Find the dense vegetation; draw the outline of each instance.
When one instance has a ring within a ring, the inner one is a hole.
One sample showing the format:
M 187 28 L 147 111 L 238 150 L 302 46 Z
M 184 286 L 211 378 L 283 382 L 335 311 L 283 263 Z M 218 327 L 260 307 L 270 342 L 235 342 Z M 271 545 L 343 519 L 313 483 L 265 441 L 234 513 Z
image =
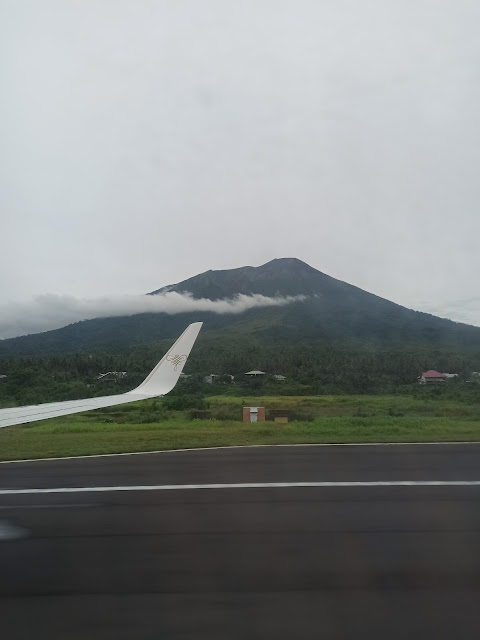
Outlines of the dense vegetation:
M 470 393 L 469 387 L 480 388 L 474 383 L 467 384 L 471 371 L 479 369 L 479 360 L 473 356 L 452 354 L 448 352 L 406 349 L 402 351 L 350 350 L 330 347 L 320 344 L 278 348 L 273 345 L 234 340 L 225 345 L 217 339 L 203 339 L 194 349 L 185 370 L 191 377 L 179 383 L 172 394 L 224 394 L 240 396 L 248 394 L 304 395 L 355 393 L 402 393 L 406 390 L 417 392 L 416 380 L 422 371 L 432 368 L 459 373 L 459 380 L 446 383 L 449 389 L 442 389 L 441 393 Z M 0 380 L 0 407 L 73 399 L 123 392 L 136 387 L 153 367 L 170 343 L 161 341 L 151 348 L 138 348 L 127 351 L 110 351 L 44 356 L 0 358 L 0 373 L 8 376 Z M 97 374 L 108 371 L 127 371 L 127 377 L 117 382 L 98 382 Z M 264 380 L 247 380 L 243 374 L 252 369 L 259 369 L 268 373 Z M 219 374 L 219 381 L 212 385 L 204 384 L 203 377 L 211 373 Z M 283 382 L 276 381 L 271 374 L 284 374 L 288 379 Z M 233 374 L 236 384 L 230 384 L 221 374 Z

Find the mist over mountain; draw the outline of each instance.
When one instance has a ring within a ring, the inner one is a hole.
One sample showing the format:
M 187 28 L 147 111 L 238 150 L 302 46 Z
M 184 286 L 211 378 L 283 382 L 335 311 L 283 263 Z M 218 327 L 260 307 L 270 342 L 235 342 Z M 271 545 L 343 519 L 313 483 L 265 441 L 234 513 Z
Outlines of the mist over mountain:
M 191 321 L 204 321 L 204 327 L 199 340 L 211 344 L 220 341 L 224 350 L 238 340 L 279 347 L 310 344 L 346 349 L 400 349 L 407 348 L 448 350 L 453 353 L 480 352 L 480 328 L 458 323 L 408 309 L 329 276 L 294 258 L 279 258 L 258 267 L 249 266 L 226 270 L 211 270 L 183 281 L 151 292 L 152 297 L 174 293 L 188 296 L 194 300 L 220 301 L 237 297 L 257 295 L 273 299 L 296 298 L 287 304 L 256 306 L 237 313 L 212 312 L 208 307 L 177 313 L 161 312 L 98 318 L 75 323 L 61 329 L 0 341 L 0 355 L 76 352 L 99 349 L 123 349 L 176 337 Z
M 64 327 L 73 323 L 90 319 L 137 315 L 144 313 L 159 313 L 170 314 L 208 312 L 219 314 L 240 314 L 249 309 L 274 306 L 280 306 L 304 299 L 304 296 L 280 296 L 270 297 L 259 294 L 244 295 L 240 293 L 234 297 L 212 300 L 208 298 L 195 298 L 187 292 L 166 291 L 157 295 L 139 295 L 105 296 L 101 298 L 83 299 L 69 295 L 45 294 L 35 296 L 33 300 L 21 303 L 13 302 L 0 306 L 0 340 L 45 332 Z

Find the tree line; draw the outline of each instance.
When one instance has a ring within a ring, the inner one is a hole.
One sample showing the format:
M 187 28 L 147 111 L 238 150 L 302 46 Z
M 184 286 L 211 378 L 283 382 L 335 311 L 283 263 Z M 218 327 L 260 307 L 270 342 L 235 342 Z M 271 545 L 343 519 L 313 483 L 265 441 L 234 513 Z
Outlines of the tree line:
M 433 368 L 442 372 L 459 373 L 459 383 L 469 379 L 471 372 L 480 370 L 480 354 L 468 352 L 458 353 L 449 350 L 413 348 L 397 349 L 356 348 L 352 345 L 328 344 L 317 342 L 282 344 L 252 339 L 211 339 L 207 338 L 195 345 L 184 371 L 192 376 L 177 386 L 174 394 L 265 393 L 292 395 L 332 393 L 390 393 L 417 386 L 417 378 L 423 371 Z M 84 353 L 60 354 L 40 356 L 13 356 L 0 358 L 0 374 L 8 377 L 0 379 L 0 406 L 11 406 L 89 397 L 126 391 L 133 388 L 142 381 L 170 345 L 168 341 L 159 341 L 153 345 L 138 347 L 130 350 L 120 349 Z M 209 373 L 234 375 L 235 385 L 218 383 L 206 385 L 202 378 Z M 127 371 L 127 378 L 114 382 L 98 382 L 97 375 L 108 371 Z M 265 380 L 247 380 L 243 374 L 251 369 L 260 369 L 268 374 Z M 273 374 L 286 375 L 287 381 L 278 382 L 273 379 Z

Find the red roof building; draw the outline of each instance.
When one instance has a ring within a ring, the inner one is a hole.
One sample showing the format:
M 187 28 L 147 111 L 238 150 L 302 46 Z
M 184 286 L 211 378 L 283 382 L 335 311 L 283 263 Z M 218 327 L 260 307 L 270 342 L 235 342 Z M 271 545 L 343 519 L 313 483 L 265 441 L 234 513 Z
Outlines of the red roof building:
M 423 373 L 419 380 L 420 384 L 427 384 L 443 382 L 447 379 L 447 376 L 434 370 L 430 370 Z

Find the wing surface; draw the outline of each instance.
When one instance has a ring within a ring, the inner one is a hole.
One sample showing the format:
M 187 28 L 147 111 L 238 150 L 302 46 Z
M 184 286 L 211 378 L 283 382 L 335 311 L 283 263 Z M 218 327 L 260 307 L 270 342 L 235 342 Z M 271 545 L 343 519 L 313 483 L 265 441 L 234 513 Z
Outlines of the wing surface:
M 164 395 L 171 391 L 177 382 L 203 323 L 190 324 L 179 338 L 145 379 L 137 388 L 129 392 L 122 394 L 77 400 L 41 404 L 14 408 L 0 409 L 0 428 L 65 415 L 92 410 L 98 408 L 112 406 Z

